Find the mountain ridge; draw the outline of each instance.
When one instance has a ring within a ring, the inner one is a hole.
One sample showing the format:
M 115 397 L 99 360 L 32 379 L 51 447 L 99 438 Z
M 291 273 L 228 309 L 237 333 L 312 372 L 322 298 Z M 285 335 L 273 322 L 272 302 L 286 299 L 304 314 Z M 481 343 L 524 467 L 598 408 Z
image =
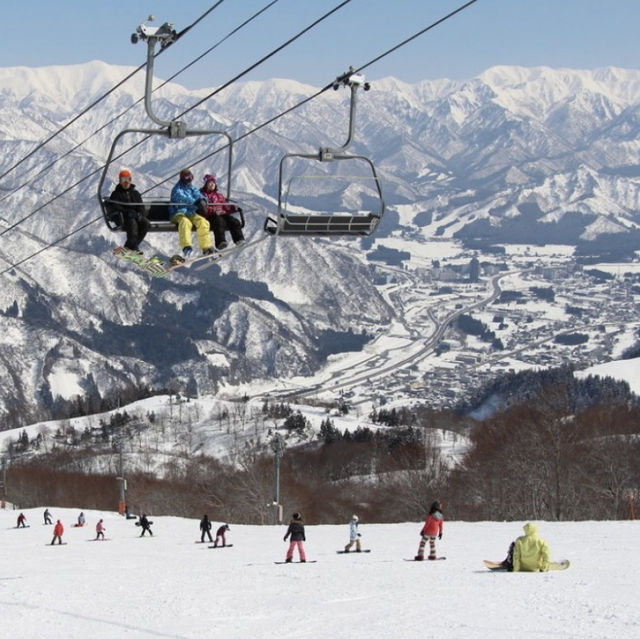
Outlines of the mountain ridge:
M 432 80 L 409 85 L 391 77 L 372 82 L 372 90 L 360 96 L 353 151 L 372 157 L 382 177 L 388 212 L 377 236 L 372 241 L 288 240 L 267 241 L 200 274 L 186 273 L 159 283 L 109 260 L 109 248 L 120 239 L 95 221 L 97 177 L 113 137 L 123 128 L 150 126 L 141 104 L 110 121 L 142 97 L 142 72 L 116 91 L 1 182 L 0 221 L 7 225 L 50 200 L 43 212 L 22 222 L 0 246 L 0 257 L 9 265 L 16 264 L 78 226 L 89 224 L 89 231 L 8 271 L 0 294 L 0 311 L 9 330 L 0 340 L 5 351 L 0 366 L 17 388 L 0 390 L 1 409 L 5 416 L 24 403 L 46 413 L 60 389 L 51 371 L 74 380 L 70 386 L 84 392 L 109 393 L 127 384 L 176 385 L 211 392 L 222 382 L 304 374 L 321 367 L 327 331 L 371 336 L 384 329 L 398 313 L 378 292 L 366 252 L 390 237 L 425 242 L 437 236 L 478 246 L 521 241 L 596 245 L 601 239 L 639 231 L 640 188 L 632 167 L 637 166 L 640 104 L 640 71 L 610 67 L 594 71 L 496 66 L 469 80 Z M 0 68 L 1 172 L 134 69 L 96 61 L 75 67 Z M 264 216 L 275 210 L 279 158 L 287 151 L 316 152 L 318 147 L 342 143 L 348 129 L 348 97 L 344 91 L 330 91 L 236 144 L 232 192 L 246 203 L 248 237 L 260 234 Z M 190 128 L 225 128 L 237 138 L 317 91 L 313 87 L 291 80 L 235 83 L 186 116 Z M 225 181 L 224 161 L 215 156 L 199 165 L 192 162 L 218 147 L 198 144 L 151 145 L 134 149 L 112 167 L 111 180 L 122 163 L 133 168 L 137 185 L 151 196 L 167 196 L 170 183 L 156 184 L 188 164 L 199 174 L 213 171 Z M 319 181 L 304 181 L 299 206 L 323 211 L 330 200 L 340 207 L 366 209 L 373 195 L 370 182 L 323 192 Z M 169 120 L 209 93 L 207 89 L 189 91 L 173 81 L 153 96 L 154 109 Z M 148 237 L 151 250 L 167 255 L 175 250 L 176 237 Z M 145 332 L 162 336 L 165 352 L 151 356 Z M 86 143 L 43 172 L 38 168 L 68 152 L 83 139 Z M 93 176 L 72 189 L 74 183 L 92 172 Z

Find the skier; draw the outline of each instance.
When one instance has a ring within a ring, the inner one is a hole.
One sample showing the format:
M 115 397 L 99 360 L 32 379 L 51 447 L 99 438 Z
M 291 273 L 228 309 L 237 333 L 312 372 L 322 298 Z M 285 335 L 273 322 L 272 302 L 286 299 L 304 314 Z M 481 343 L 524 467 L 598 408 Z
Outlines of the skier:
M 18 517 L 17 520 L 17 528 L 22 527 L 26 527 L 26 516 L 21 512 Z
M 215 542 L 214 543 L 214 547 L 218 547 L 218 540 L 221 539 L 222 543 L 222 547 L 226 547 L 226 532 L 230 530 L 229 524 L 224 524 L 217 529 Z
M 437 559 L 435 542 L 436 536 L 440 539 L 442 539 L 443 526 L 444 520 L 442 512 L 442 504 L 438 501 L 434 501 L 431 507 L 425 523 L 421 531 L 421 537 L 418 552 L 414 559 L 418 561 L 424 560 L 424 550 L 428 539 L 430 552 L 427 559 L 432 560 Z
M 170 220 L 178 227 L 179 243 L 183 256 L 174 256 L 173 263 L 179 263 L 190 257 L 192 252 L 191 230 L 195 227 L 199 246 L 205 256 L 213 253 L 209 222 L 200 214 L 206 212 L 206 200 L 197 188 L 192 185 L 193 175 L 190 169 L 183 169 L 180 173 L 179 181 L 175 184 L 171 192 L 171 202 L 176 204 L 169 207 Z
M 349 543 L 344 547 L 345 552 L 349 552 L 351 548 L 355 542 L 356 548 L 356 552 L 361 552 L 361 544 L 360 539 L 361 535 L 358 530 L 358 524 L 359 518 L 355 513 L 351 519 L 349 523 Z
M 511 543 L 508 551 L 507 558 L 501 563 L 506 567 L 508 571 L 519 572 L 517 571 L 530 572 L 545 572 L 549 570 L 550 550 L 547 542 L 538 535 L 538 529 L 536 523 L 528 523 L 523 526 L 526 535 L 518 537 L 515 542 Z
M 200 523 L 201 537 L 201 543 L 205 542 L 205 535 L 209 536 L 208 537 L 210 542 L 214 542 L 211 535 L 211 531 L 212 525 L 208 518 L 208 515 L 205 514 L 202 519 Z
M 138 248 L 149 230 L 150 224 L 145 214 L 142 198 L 132 181 L 132 175 L 130 170 L 124 169 L 119 172 L 119 181 L 106 204 L 110 215 L 119 223 L 121 217 L 126 235 L 125 248 L 140 255 L 144 253 Z
M 44 518 L 44 525 L 50 525 L 53 523 L 51 517 L 48 507 L 44 512 L 43 514 Z
M 77 519 L 77 523 L 73 525 L 75 526 L 73 527 L 82 527 L 84 526 L 86 522 L 85 517 L 83 512 L 81 512 L 78 517 Z
M 96 536 L 95 540 L 99 540 L 100 539 L 104 540 L 105 538 L 104 532 L 106 529 L 103 523 L 103 519 L 100 519 L 98 523 L 96 525 Z
M 240 244 L 244 242 L 244 237 L 242 231 L 241 222 L 231 214 L 240 210 L 238 206 L 229 203 L 227 199 L 218 189 L 215 176 L 208 174 L 204 176 L 204 184 L 200 191 L 207 201 L 207 212 L 202 215 L 209 221 L 213 231 L 216 249 L 222 250 L 228 247 L 227 243 L 225 239 L 225 231 L 229 230 L 234 244 Z
M 53 534 L 53 538 L 51 544 L 53 546 L 57 538 L 58 544 L 62 544 L 62 536 L 64 532 L 64 528 L 60 520 L 58 519 L 54 527 Z
M 291 521 L 284 537 L 285 543 L 290 535 L 290 542 L 286 557 L 286 562 L 291 563 L 293 559 L 294 550 L 297 545 L 300 561 L 301 562 L 306 562 L 306 556 L 303 542 L 306 541 L 304 526 L 301 514 L 297 512 L 293 513 Z
M 143 513 L 141 517 L 139 522 L 136 523 L 142 527 L 142 531 L 140 537 L 144 536 L 145 532 L 148 531 L 150 536 L 154 536 L 151 530 L 151 522 L 147 518 L 146 514 Z

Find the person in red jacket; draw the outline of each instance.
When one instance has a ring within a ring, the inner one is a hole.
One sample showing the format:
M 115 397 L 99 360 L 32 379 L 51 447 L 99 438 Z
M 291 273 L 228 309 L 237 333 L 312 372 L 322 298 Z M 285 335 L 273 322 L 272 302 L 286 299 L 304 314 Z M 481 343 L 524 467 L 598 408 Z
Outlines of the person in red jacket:
M 234 244 L 239 244 L 244 242 L 241 222 L 231 214 L 238 211 L 239 207 L 234 204 L 229 203 L 225 196 L 219 192 L 215 176 L 208 174 L 204 176 L 204 185 L 200 190 L 207 201 L 207 212 L 202 215 L 209 220 L 214 234 L 215 245 L 218 250 L 222 250 L 227 247 L 227 243 L 225 239 L 225 231 L 229 230 Z
M 428 539 L 430 551 L 427 559 L 432 560 L 437 559 L 435 541 L 437 537 L 442 540 L 444 518 L 442 512 L 442 504 L 438 501 L 434 501 L 431 507 L 425 523 L 421 531 L 421 538 L 417 555 L 415 556 L 415 560 L 420 561 L 424 560 L 424 550 Z
M 26 516 L 21 512 L 18 517 L 17 520 L 17 526 L 15 527 L 26 527 Z
M 60 520 L 58 519 L 54 527 L 53 536 L 51 544 L 53 546 L 57 538 L 58 544 L 62 544 L 62 536 L 64 532 L 64 528 Z

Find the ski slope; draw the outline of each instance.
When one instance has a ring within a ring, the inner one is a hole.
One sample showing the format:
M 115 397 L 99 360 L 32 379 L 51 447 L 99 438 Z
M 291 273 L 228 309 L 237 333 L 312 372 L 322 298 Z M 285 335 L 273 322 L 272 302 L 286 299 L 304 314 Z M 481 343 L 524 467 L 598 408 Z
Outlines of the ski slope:
M 236 637 L 296 639 L 333 637 L 350 639 L 435 637 L 486 638 L 544 637 L 617 638 L 640 635 L 638 524 L 634 522 L 540 523 L 541 532 L 551 546 L 553 559 L 571 559 L 570 570 L 546 574 L 492 573 L 482 567 L 482 559 L 503 559 L 509 542 L 521 532 L 521 523 L 447 522 L 437 552 L 447 556 L 446 562 L 403 562 L 416 553 L 421 523 L 371 525 L 361 522 L 363 546 L 373 550 L 368 554 L 336 555 L 348 539 L 348 526 L 307 526 L 307 556 L 318 563 L 282 565 L 287 545 L 283 541 L 285 526 L 241 526 L 230 522 L 228 541 L 234 548 L 212 550 L 194 540 L 199 539 L 198 520 L 151 516 L 155 537 L 138 538 L 139 528 L 115 514 L 84 510 L 89 525 L 82 529 L 71 528 L 80 510 L 50 508 L 53 518 L 63 520 L 67 545 L 51 547 L 52 526 L 43 526 L 42 509 L 24 510 L 31 528 L 14 529 L 18 511 L 0 511 L 0 624 L 7 634 L 27 638 L 171 638 Z M 96 521 L 104 517 L 109 541 L 94 543 Z

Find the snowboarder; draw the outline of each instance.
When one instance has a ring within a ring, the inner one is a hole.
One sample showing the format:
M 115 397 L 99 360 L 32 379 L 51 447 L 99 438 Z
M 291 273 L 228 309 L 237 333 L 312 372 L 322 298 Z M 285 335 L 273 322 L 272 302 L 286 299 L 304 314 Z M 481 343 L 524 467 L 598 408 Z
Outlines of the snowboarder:
M 208 518 L 208 515 L 205 514 L 202 519 L 200 523 L 201 537 L 201 543 L 204 543 L 206 534 L 208 537 L 210 542 L 213 542 L 211 531 L 212 525 Z
M 345 552 L 349 552 L 351 548 L 355 542 L 356 548 L 356 552 L 361 552 L 361 544 L 360 539 L 361 535 L 358 530 L 358 524 L 359 520 L 358 516 L 354 514 L 351 519 L 349 523 L 349 543 L 344 547 Z
M 550 550 L 547 542 L 538 535 L 538 529 L 536 524 L 530 522 L 523 526 L 526 535 L 518 537 L 515 542 L 511 542 L 508 552 L 507 557 L 502 563 L 509 571 L 517 572 L 521 571 L 526 572 L 545 572 L 549 570 L 550 554 Z
M 229 524 L 224 524 L 217 529 L 215 542 L 214 543 L 214 547 L 218 547 L 218 540 L 220 539 L 222 542 L 222 547 L 226 547 L 226 532 L 230 530 Z
M 105 538 L 104 532 L 106 529 L 103 523 L 103 519 L 100 519 L 98 523 L 96 525 L 96 536 L 95 540 L 101 539 L 104 540 Z
M 204 176 L 204 184 L 200 191 L 207 201 L 207 212 L 202 215 L 209 221 L 213 231 L 216 249 L 221 250 L 227 248 L 227 243 L 225 239 L 225 231 L 229 230 L 234 244 L 240 244 L 244 242 L 241 223 L 238 219 L 231 214 L 236 212 L 240 209 L 236 205 L 229 203 L 227 199 L 218 189 L 215 176 L 208 174 Z
M 130 169 L 122 169 L 119 174 L 119 182 L 106 204 L 110 214 L 118 224 L 121 218 L 126 237 L 125 248 L 142 256 L 139 246 L 148 232 L 150 224 L 145 215 L 142 197 L 132 182 L 132 175 Z
M 50 513 L 47 507 L 44 512 L 43 514 L 44 518 L 44 525 L 52 525 L 52 521 Z
M 57 538 L 58 544 L 62 544 L 62 536 L 64 532 L 64 528 L 60 520 L 58 519 L 54 527 L 53 534 L 53 538 L 51 544 L 53 546 Z
M 443 527 L 444 519 L 442 511 L 442 504 L 438 501 L 434 501 L 431 506 L 425 523 L 421 531 L 421 537 L 418 552 L 414 559 L 418 561 L 424 560 L 424 551 L 427 541 L 429 541 L 429 552 L 428 559 L 433 560 L 437 559 L 435 541 L 437 537 L 442 540 Z
M 174 263 L 183 262 L 192 255 L 192 229 L 195 228 L 199 246 L 202 251 L 203 255 L 209 255 L 213 253 L 209 222 L 200 213 L 206 212 L 206 200 L 197 188 L 192 184 L 193 175 L 190 169 L 183 169 L 180 173 L 179 181 L 175 185 L 171 192 L 171 202 L 176 204 L 169 207 L 170 220 L 178 227 L 179 243 L 183 256 L 175 256 L 171 259 Z
M 21 512 L 18 517 L 17 520 L 17 528 L 22 527 L 27 527 L 26 524 L 26 516 Z
M 151 530 L 151 526 L 152 522 L 149 521 L 145 513 L 144 512 L 140 518 L 140 522 L 135 522 L 142 527 L 142 531 L 140 537 L 144 536 L 145 532 L 148 531 L 151 537 L 153 534 Z
M 285 543 L 290 535 L 290 542 L 285 561 L 290 564 L 293 559 L 294 550 L 297 546 L 300 562 L 306 562 L 306 556 L 303 542 L 306 540 L 304 525 L 301 514 L 297 512 L 293 513 L 291 521 L 284 537 Z

